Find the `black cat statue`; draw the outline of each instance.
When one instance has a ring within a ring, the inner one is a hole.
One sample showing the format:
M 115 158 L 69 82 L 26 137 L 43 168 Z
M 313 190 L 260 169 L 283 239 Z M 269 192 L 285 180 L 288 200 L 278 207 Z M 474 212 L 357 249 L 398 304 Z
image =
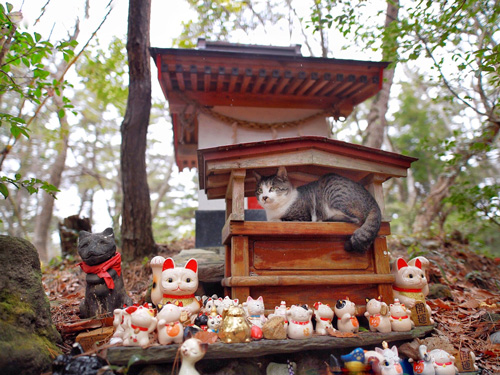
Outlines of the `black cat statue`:
M 131 306 L 133 302 L 126 292 L 121 274 L 121 254 L 116 252 L 116 247 L 113 229 L 109 227 L 101 233 L 90 233 L 86 231 L 79 231 L 78 252 L 83 261 L 79 265 L 86 274 L 86 284 L 85 297 L 80 306 L 80 318 L 87 318 L 106 315 L 107 316 L 112 315 L 114 309 L 121 308 L 125 305 Z

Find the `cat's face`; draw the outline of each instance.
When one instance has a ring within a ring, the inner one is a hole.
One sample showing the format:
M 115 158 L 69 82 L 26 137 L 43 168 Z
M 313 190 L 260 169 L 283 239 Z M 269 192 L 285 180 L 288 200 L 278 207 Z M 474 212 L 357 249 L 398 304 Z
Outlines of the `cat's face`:
M 254 174 L 257 181 L 255 193 L 260 205 L 265 208 L 269 208 L 279 206 L 288 200 L 288 194 L 294 189 L 288 178 L 285 167 L 280 167 L 275 175 L 267 176 L 262 176 L 255 171 Z
M 193 363 L 199 361 L 205 355 L 206 349 L 207 344 L 204 344 L 199 340 L 195 338 L 191 338 L 184 341 L 179 350 L 183 359 L 183 360 L 187 360 Z
M 396 276 L 395 285 L 402 287 L 409 288 L 423 288 L 427 283 L 425 272 L 421 267 L 421 261 L 416 262 L 415 266 L 408 265 L 404 259 L 398 258 L 396 262 L 396 266 L 397 270 L 395 276 Z
M 255 314 L 263 314 L 265 310 L 264 302 L 262 297 L 257 298 L 259 299 L 253 299 L 250 295 L 247 299 L 246 305 L 249 313 L 252 315 Z
M 115 255 L 116 251 L 116 247 L 113 230 L 112 228 L 108 228 L 101 233 L 93 233 L 82 231 L 79 233 L 78 252 L 82 259 L 87 265 L 91 266 L 103 263 Z
M 179 295 L 186 295 L 195 293 L 198 287 L 198 268 L 196 260 L 192 259 L 188 261 L 185 267 L 175 267 L 173 261 L 165 265 L 162 272 L 161 283 L 162 290 L 164 294 Z

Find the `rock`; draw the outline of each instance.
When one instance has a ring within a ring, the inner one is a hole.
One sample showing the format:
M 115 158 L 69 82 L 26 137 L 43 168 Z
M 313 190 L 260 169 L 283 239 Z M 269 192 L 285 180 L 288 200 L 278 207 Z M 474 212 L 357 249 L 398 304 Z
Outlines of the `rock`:
M 284 318 L 280 316 L 274 316 L 266 321 L 263 326 L 262 330 L 264 338 L 270 340 L 283 340 L 287 338 L 287 334 L 286 330 L 284 326 Z
M 491 343 L 496 344 L 500 344 L 500 331 L 498 332 L 496 332 L 490 335 L 490 339 Z
M 408 247 L 415 244 L 418 241 L 415 238 L 411 237 L 404 237 L 403 239 L 402 237 L 400 241 L 403 246 Z
M 442 284 L 429 284 L 429 293 L 427 296 L 428 299 L 437 299 L 435 298 L 444 299 L 448 298 L 452 299 L 452 295 L 450 287 L 446 285 Z
M 37 375 L 49 369 L 54 358 L 60 351 L 55 343 L 62 341 L 59 334 L 51 321 L 50 306 L 42 285 L 41 278 L 40 260 L 37 251 L 33 245 L 24 239 L 0 235 L 0 366 L 3 375 L 14 374 Z
M 437 240 L 428 239 L 426 240 L 422 240 L 420 243 L 424 248 L 429 249 L 437 249 L 441 247 L 441 242 Z

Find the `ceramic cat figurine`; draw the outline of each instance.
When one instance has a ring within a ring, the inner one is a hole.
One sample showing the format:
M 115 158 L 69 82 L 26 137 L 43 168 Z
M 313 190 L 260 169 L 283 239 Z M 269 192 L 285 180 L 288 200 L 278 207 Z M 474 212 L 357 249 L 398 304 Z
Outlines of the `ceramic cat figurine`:
M 85 297 L 80 306 L 80 318 L 88 318 L 103 314 L 107 314 L 111 315 L 115 309 L 121 309 L 124 305 L 131 306 L 133 302 L 126 292 L 121 274 L 121 254 L 116 252 L 116 247 L 113 229 L 109 227 L 101 233 L 91 233 L 84 231 L 79 232 L 78 248 L 78 252 L 83 261 L 79 265 L 86 274 L 86 280 Z
M 431 308 L 426 304 L 425 299 L 429 292 L 428 282 L 426 277 L 425 270 L 429 263 L 427 259 L 423 257 L 419 257 L 412 259 L 407 263 L 401 256 L 393 263 L 392 272 L 395 277 L 395 281 L 393 285 L 393 292 L 394 298 L 397 298 L 410 309 L 414 307 L 417 301 L 421 301 L 425 304 L 429 318 L 431 315 Z M 430 322 L 431 324 L 435 323 L 431 317 Z
M 364 314 L 369 322 L 369 327 L 370 331 L 375 332 L 385 332 L 383 333 L 391 332 L 391 328 L 390 313 L 389 308 L 386 303 L 378 299 L 372 298 L 374 299 L 367 300 L 366 311 Z
M 158 340 L 161 345 L 165 345 L 173 343 L 182 343 L 184 331 L 182 323 L 180 322 L 181 312 L 181 307 L 171 303 L 166 303 L 162 308 L 157 315 L 157 322 Z
M 247 301 L 242 304 L 247 314 L 247 318 L 252 325 L 256 325 L 261 328 L 267 319 L 264 314 L 265 310 L 264 302 L 262 296 L 261 296 L 254 300 L 251 296 L 248 296 Z
M 314 330 L 313 325 L 311 320 L 313 312 L 307 305 L 299 306 L 301 305 L 292 305 L 287 312 L 287 316 L 289 322 L 287 330 L 287 336 L 292 339 L 304 339 L 311 338 Z
M 296 188 L 290 183 L 285 167 L 279 167 L 276 175 L 266 176 L 261 176 L 258 172 L 253 172 L 256 179 L 256 194 L 259 204 L 266 210 L 267 221 L 311 221 L 315 222 L 330 221 L 350 222 L 361 226 L 354 231 L 350 239 L 344 245 L 345 250 L 363 253 L 367 251 L 376 237 L 380 228 L 381 220 L 381 211 L 373 196 L 361 185 L 349 179 L 333 173 L 325 175 L 318 180 Z
M 399 300 L 396 298 L 393 304 L 390 304 L 390 315 L 391 327 L 392 331 L 399 332 L 406 332 L 411 330 L 415 326 L 414 322 L 410 319 L 410 311 L 406 308 L 404 304 L 401 304 Z
M 322 304 L 321 302 L 317 302 L 313 305 L 314 309 L 314 316 L 316 321 L 316 325 L 315 332 L 320 335 L 327 335 L 329 329 L 336 331 L 335 330 L 332 324 L 332 320 L 334 316 L 334 312 L 328 304 Z
M 189 338 L 180 346 L 179 350 L 182 362 L 181 367 L 179 371 L 179 375 L 199 375 L 199 373 L 195 367 L 195 363 L 203 358 L 207 350 L 208 344 L 202 343 L 199 339 L 193 338 Z
M 201 306 L 201 302 L 194 294 L 198 287 L 198 265 L 196 259 L 191 259 L 186 263 L 185 267 L 176 267 L 172 258 L 165 259 L 161 256 L 155 256 L 150 262 L 153 274 L 153 285 L 151 293 L 151 300 L 157 306 L 161 306 L 169 302 L 173 303 L 182 304 L 183 310 L 188 312 L 190 316 L 196 316 L 200 310 Z
M 125 309 L 125 314 L 129 315 L 125 320 L 127 327 L 125 331 L 123 343 L 126 346 L 147 346 L 149 343 L 149 334 L 155 330 L 157 326 L 157 321 L 152 308 L 146 304 L 139 306 L 135 305 Z
M 348 332 L 355 333 L 359 331 L 359 323 L 356 316 L 356 307 L 354 303 L 347 298 L 343 300 L 338 300 L 334 308 L 335 314 L 338 318 L 337 323 L 337 327 L 339 331 L 344 332 Z

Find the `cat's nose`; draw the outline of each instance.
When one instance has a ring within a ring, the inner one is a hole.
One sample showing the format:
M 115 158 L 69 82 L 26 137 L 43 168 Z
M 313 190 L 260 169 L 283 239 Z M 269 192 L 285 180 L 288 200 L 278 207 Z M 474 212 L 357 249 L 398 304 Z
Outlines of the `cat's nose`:
M 265 202 L 266 200 L 267 202 L 268 196 L 262 196 L 262 200 Z

